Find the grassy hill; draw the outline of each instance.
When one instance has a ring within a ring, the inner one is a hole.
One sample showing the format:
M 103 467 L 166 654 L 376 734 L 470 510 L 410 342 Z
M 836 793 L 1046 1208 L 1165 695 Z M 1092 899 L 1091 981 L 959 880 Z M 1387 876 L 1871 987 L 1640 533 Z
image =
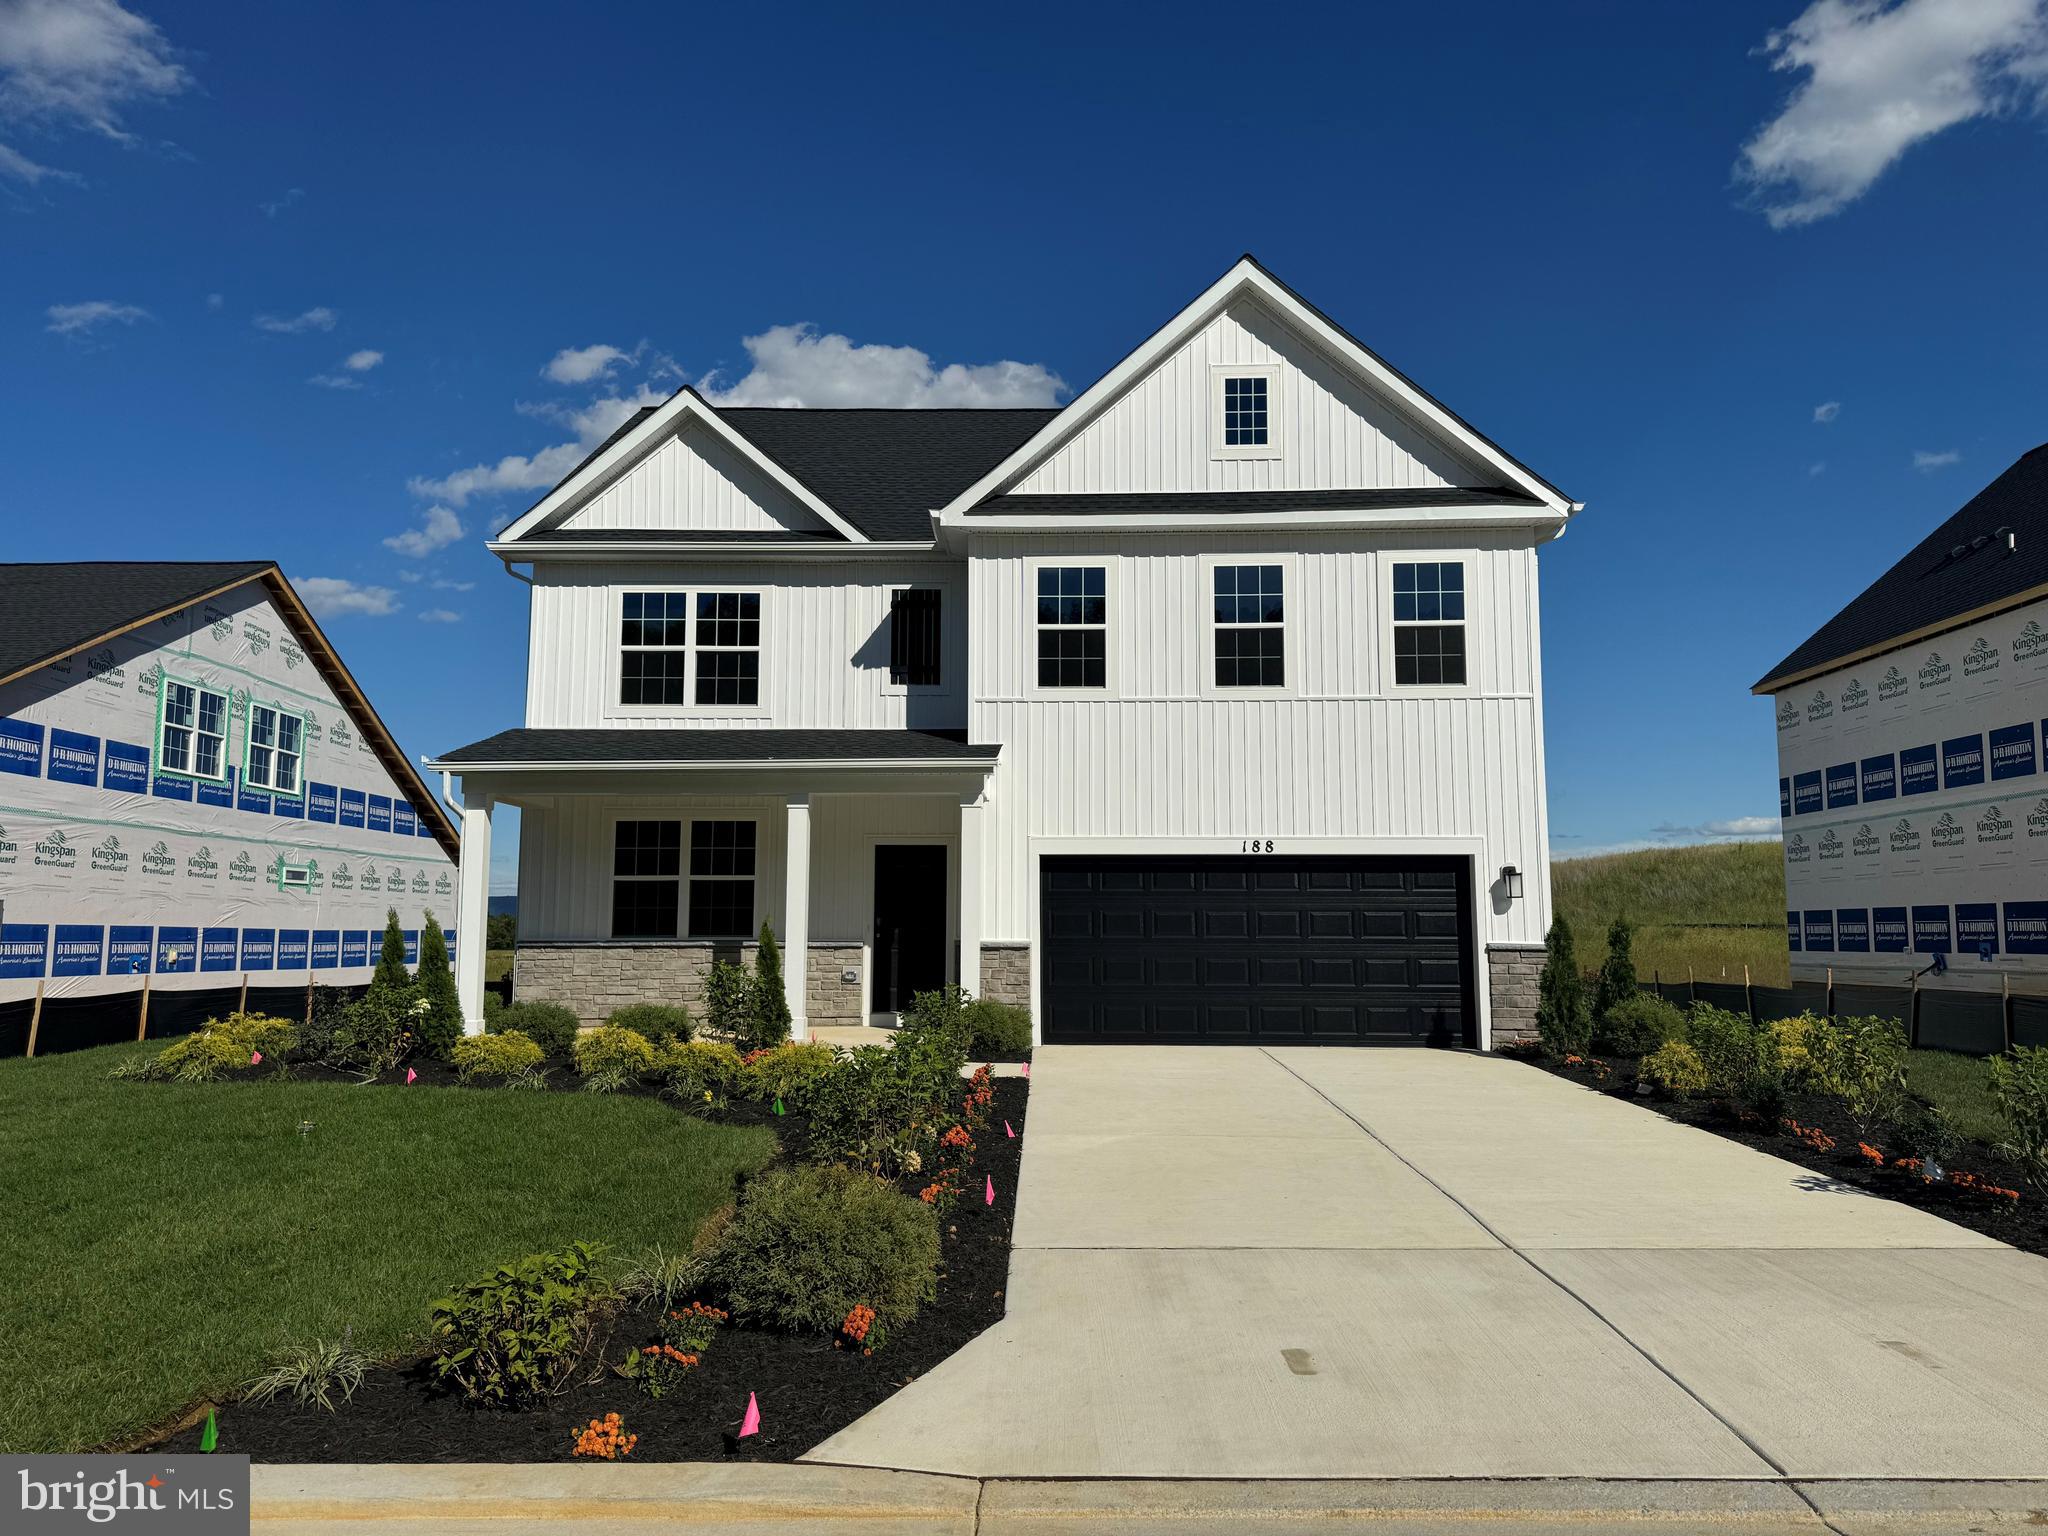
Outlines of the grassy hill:
M 1740 980 L 1746 963 L 1755 982 L 1782 986 L 1787 980 L 1782 853 L 1778 842 L 1664 848 L 1552 862 L 1551 878 L 1555 910 L 1572 924 L 1582 964 L 1592 969 L 1605 953 L 1605 932 L 1616 915 L 1627 915 L 1638 927 L 1634 950 L 1638 970 L 1647 980 L 1654 970 L 1668 979 L 1683 978 L 1689 965 L 1699 978 Z

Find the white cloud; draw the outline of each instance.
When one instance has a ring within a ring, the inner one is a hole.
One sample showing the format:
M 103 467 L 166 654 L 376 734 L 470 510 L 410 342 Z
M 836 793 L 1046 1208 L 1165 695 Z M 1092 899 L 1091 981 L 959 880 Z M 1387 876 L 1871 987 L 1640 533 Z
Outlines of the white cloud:
M 100 326 L 111 323 L 132 325 L 139 320 L 151 318 L 146 310 L 135 305 L 102 300 L 71 304 L 53 305 L 46 310 L 48 322 L 45 328 L 49 332 L 70 336 L 88 335 Z
M 1936 452 L 1921 450 L 1914 453 L 1912 463 L 1914 468 L 1924 473 L 1929 473 L 1959 463 L 1962 457 L 1959 451 L 1951 450 Z
M 610 344 L 596 344 L 581 348 L 563 348 L 541 370 L 543 376 L 553 382 L 567 385 L 582 384 L 609 375 L 618 364 L 630 360 L 633 354 Z
M 343 362 L 342 367 L 353 372 L 366 372 L 375 368 L 383 362 L 385 355 L 380 351 L 369 349 L 361 349 L 350 354 Z
M 476 584 L 472 581 L 459 581 L 443 578 L 438 578 L 433 581 L 432 585 L 435 590 L 446 590 L 460 592 L 467 592 L 473 589 Z
M 34 188 L 46 179 L 78 185 L 84 185 L 84 178 L 76 173 L 47 166 L 32 160 L 4 143 L 0 143 L 0 178 L 10 178 Z
M 305 197 L 303 189 L 296 187 L 291 187 L 278 198 L 262 202 L 257 205 L 267 218 L 274 220 L 280 212 L 287 210 Z
M 122 123 L 122 109 L 135 102 L 166 99 L 191 88 L 195 83 L 155 24 L 127 10 L 113 0 L 0 0 L 0 118 L 50 127 L 83 128 L 124 144 L 134 140 Z
M 398 574 L 401 581 L 410 584 L 416 584 L 424 580 L 423 573 L 410 569 L 401 569 Z
M 418 616 L 422 622 L 439 623 L 452 623 L 459 622 L 462 616 L 460 613 L 444 608 L 433 608 L 422 611 Z
M 391 588 L 371 585 L 360 585 L 345 579 L 326 577 L 300 577 L 291 579 L 293 586 L 315 615 L 324 618 L 354 615 L 387 616 L 399 611 L 396 595 Z
M 578 408 L 549 403 L 516 405 L 520 413 L 554 422 L 575 432 L 575 441 L 556 444 L 530 455 L 509 455 L 492 464 L 479 463 L 444 477 L 415 477 L 408 483 L 413 495 L 443 501 L 460 508 L 475 496 L 551 488 L 600 442 L 644 406 L 658 405 L 667 395 L 644 384 L 629 396 L 605 395 Z M 493 532 L 510 522 L 510 518 L 490 524 Z
M 456 542 L 464 536 L 466 530 L 458 515 L 447 506 L 436 504 L 424 513 L 421 526 L 384 539 L 385 547 L 413 558 L 425 557 Z
M 205 300 L 205 306 L 209 312 L 219 312 L 225 307 L 225 297 L 219 293 L 209 293 Z
M 1780 834 L 1780 820 L 1775 816 L 1742 816 L 1696 824 L 1661 824 L 1652 829 L 1655 837 L 1663 843 L 1690 843 L 1721 840 L 1764 840 L 1777 838 Z
M 279 334 L 300 334 L 312 331 L 328 332 L 333 330 L 338 320 L 337 312 L 325 306 L 318 306 L 294 316 L 282 317 L 268 314 L 258 315 L 253 322 L 256 327 L 267 332 Z
M 1808 473 L 1809 478 L 1815 478 L 1825 473 L 1828 467 L 1826 461 L 1816 461 L 1809 466 Z
M 1911 146 L 1967 120 L 2019 107 L 2048 106 L 2048 0 L 1815 0 L 1787 28 L 1769 33 L 1760 51 L 1775 71 L 1806 74 L 1781 111 L 1744 146 L 1736 174 L 1753 188 L 1773 229 L 1795 227 L 1828 217 L 1855 201 Z
M 1840 402 L 1831 400 L 1816 406 L 1813 412 L 1813 421 L 1818 424 L 1830 423 L 1838 418 L 1841 408 Z
M 842 334 L 821 334 L 809 324 L 780 325 L 743 340 L 751 362 L 748 373 L 729 386 L 720 385 L 716 374 L 706 376 L 699 385 L 714 404 L 771 406 L 978 407 L 1052 405 L 1067 389 L 1062 379 L 1044 366 L 1005 360 L 987 364 L 934 366 L 929 356 L 916 348 L 875 343 L 857 344 Z
M 333 390 L 352 391 L 361 389 L 362 385 L 359 379 L 347 375 L 317 374 L 309 377 L 308 383 Z

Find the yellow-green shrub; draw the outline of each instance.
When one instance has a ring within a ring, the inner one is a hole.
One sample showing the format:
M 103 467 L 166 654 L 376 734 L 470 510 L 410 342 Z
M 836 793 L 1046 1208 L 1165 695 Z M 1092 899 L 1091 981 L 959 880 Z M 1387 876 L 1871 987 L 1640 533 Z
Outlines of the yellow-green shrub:
M 747 1097 L 766 1102 L 781 1097 L 790 1108 L 800 1108 L 806 1105 L 820 1080 L 834 1069 L 840 1057 L 832 1047 L 818 1042 L 788 1043 L 752 1053 L 743 1059 L 742 1090 Z
M 544 1053 L 538 1044 L 519 1031 L 462 1037 L 453 1047 L 452 1058 L 460 1078 L 466 1082 L 481 1078 L 511 1078 L 537 1069 L 544 1059 Z
M 587 1079 L 586 1086 L 598 1091 L 615 1089 L 655 1071 L 657 1053 L 651 1042 L 637 1032 L 620 1026 L 609 1024 L 583 1034 L 575 1042 L 574 1055 L 577 1068 Z
M 708 1094 L 713 1101 L 723 1101 L 739 1088 L 744 1070 L 742 1057 L 734 1047 L 726 1042 L 697 1039 L 670 1046 L 660 1053 L 656 1071 L 665 1079 L 669 1092 L 688 1103 L 703 1103 Z
M 1666 1093 L 1676 1097 L 1688 1097 L 1704 1093 L 1711 1087 L 1710 1075 L 1698 1052 L 1686 1041 L 1669 1041 L 1641 1060 L 1639 1070 L 1641 1076 Z
M 1778 1069 L 1788 1087 L 1803 1088 L 1810 1079 L 1813 1067 L 1811 1044 L 1815 1030 L 1827 1028 L 1826 1021 L 1809 1014 L 1803 1014 L 1792 1018 L 1776 1020 L 1768 1025 L 1776 1053 Z
M 288 1021 L 262 1015 L 237 1012 L 219 1020 L 208 1020 L 198 1032 L 177 1039 L 155 1056 L 132 1061 L 119 1070 L 122 1074 L 151 1080 L 214 1081 L 234 1071 L 250 1067 L 255 1054 L 280 1067 L 298 1044 L 298 1028 Z

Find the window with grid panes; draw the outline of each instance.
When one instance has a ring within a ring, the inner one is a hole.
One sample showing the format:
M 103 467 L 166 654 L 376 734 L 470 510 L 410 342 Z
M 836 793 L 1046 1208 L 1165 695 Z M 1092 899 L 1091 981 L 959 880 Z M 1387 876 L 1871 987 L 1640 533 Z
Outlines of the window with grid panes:
M 696 597 L 696 704 L 752 706 L 759 702 L 760 594 L 747 592 L 699 592 Z
M 754 887 L 756 864 L 756 823 L 749 821 L 693 821 L 691 825 L 688 934 L 692 938 L 743 937 L 753 933 Z
M 1396 685 L 1404 686 L 1463 686 L 1467 680 L 1464 573 L 1462 562 L 1402 562 L 1393 564 L 1393 636 Z
M 1285 681 L 1285 646 L 1282 567 L 1275 565 L 1218 566 L 1214 568 L 1215 681 L 1219 687 L 1281 687 Z
M 1040 688 L 1106 688 L 1106 568 L 1099 566 L 1045 566 L 1037 571 L 1037 659 Z
M 677 821 L 645 820 L 620 820 L 615 827 L 612 936 L 620 938 L 675 938 L 678 932 L 681 880 L 681 824 Z
M 1261 446 L 1268 444 L 1268 419 L 1269 381 L 1265 376 L 1224 377 L 1222 397 L 1224 445 L 1232 447 Z
M 622 595 L 620 703 L 627 705 L 684 705 L 688 700 L 687 642 L 688 638 L 688 595 L 670 592 L 627 592 Z

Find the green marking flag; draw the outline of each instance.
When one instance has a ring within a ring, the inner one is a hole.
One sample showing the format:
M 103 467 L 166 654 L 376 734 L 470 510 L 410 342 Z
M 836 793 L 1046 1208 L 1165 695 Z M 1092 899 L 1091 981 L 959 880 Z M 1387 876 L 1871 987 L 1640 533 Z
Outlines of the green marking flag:
M 779 1116 L 785 1115 L 784 1103 L 779 1095 L 774 1099 L 773 1110 L 774 1115 Z
M 209 1409 L 200 1442 L 200 1452 L 211 1453 L 216 1451 L 218 1442 L 217 1428 L 214 1409 Z

